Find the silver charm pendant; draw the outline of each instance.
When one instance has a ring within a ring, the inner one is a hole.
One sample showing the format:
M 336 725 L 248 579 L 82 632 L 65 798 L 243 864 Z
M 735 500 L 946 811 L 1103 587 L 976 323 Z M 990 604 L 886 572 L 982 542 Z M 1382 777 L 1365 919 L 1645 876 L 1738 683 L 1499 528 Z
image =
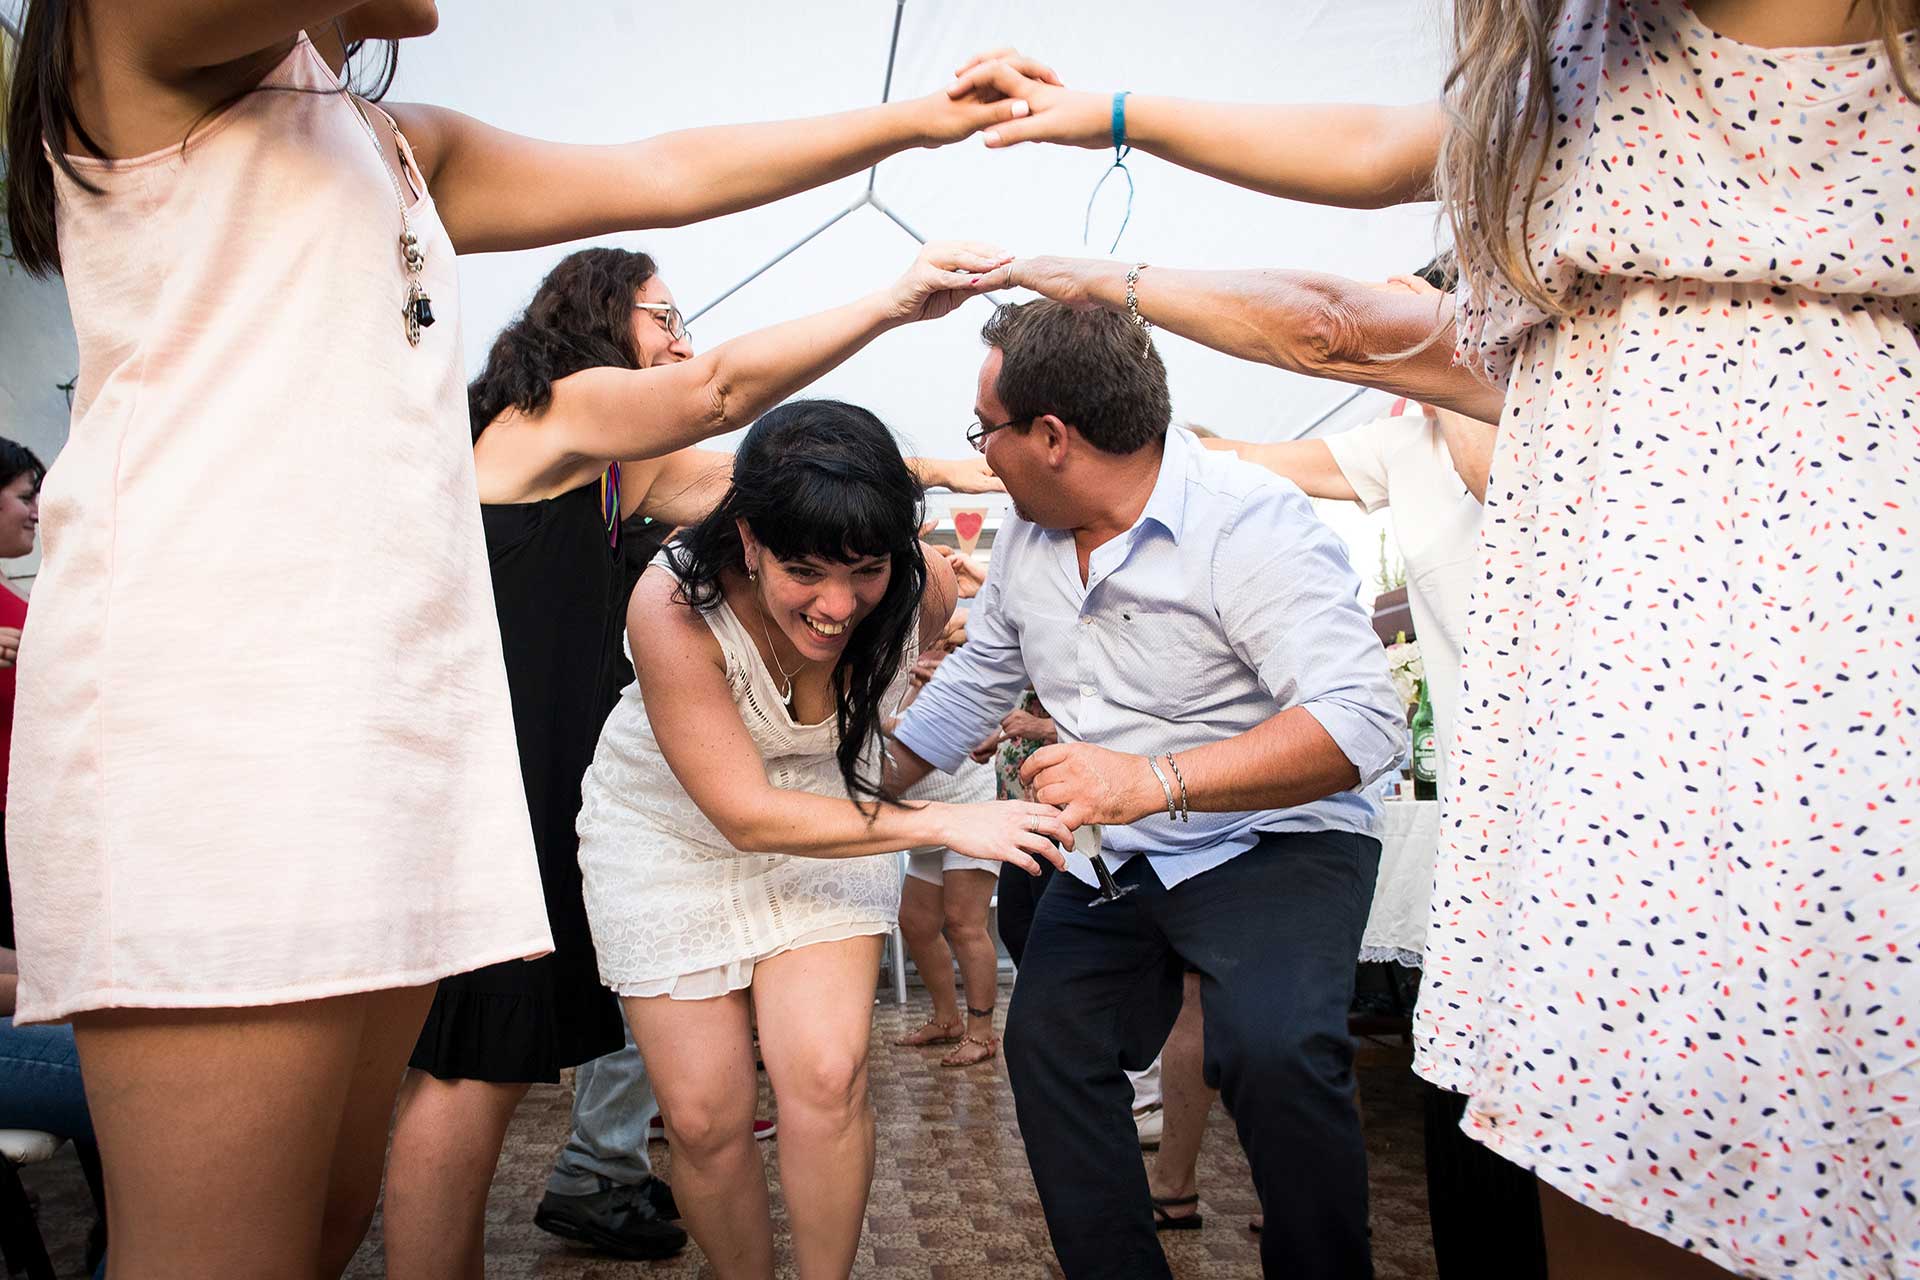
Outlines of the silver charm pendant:
M 417 281 L 410 282 L 407 299 L 403 307 L 403 317 L 407 338 L 411 346 L 418 346 L 421 340 L 421 331 L 434 323 L 430 297 Z
M 404 264 L 409 280 L 407 296 L 403 306 L 403 320 L 409 344 L 417 347 L 421 339 L 421 331 L 435 322 L 430 297 L 420 282 L 420 277 L 424 264 L 424 256 L 410 230 L 405 230 L 400 238 Z

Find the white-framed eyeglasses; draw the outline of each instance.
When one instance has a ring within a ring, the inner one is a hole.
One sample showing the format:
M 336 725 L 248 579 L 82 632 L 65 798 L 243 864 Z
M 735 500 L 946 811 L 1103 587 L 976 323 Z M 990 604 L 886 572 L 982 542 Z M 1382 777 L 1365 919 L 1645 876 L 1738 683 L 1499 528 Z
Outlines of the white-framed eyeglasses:
M 690 329 L 681 313 L 675 304 L 656 302 L 635 302 L 632 308 L 653 313 L 660 318 L 660 323 L 672 340 L 690 342 Z

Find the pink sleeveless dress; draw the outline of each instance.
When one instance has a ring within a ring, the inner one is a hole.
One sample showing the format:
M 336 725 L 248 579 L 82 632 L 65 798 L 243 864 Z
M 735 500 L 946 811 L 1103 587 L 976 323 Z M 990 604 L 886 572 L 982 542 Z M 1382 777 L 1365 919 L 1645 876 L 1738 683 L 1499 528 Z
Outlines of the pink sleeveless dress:
M 492 600 L 465 410 L 453 247 L 407 154 L 412 220 L 439 320 L 413 348 L 403 334 L 400 205 L 380 152 L 398 166 L 393 129 L 369 107 L 380 150 L 304 36 L 256 91 L 197 128 L 188 143 L 112 164 L 77 161 L 103 195 L 58 178 L 59 241 L 81 357 L 71 434 L 42 491 L 44 557 L 22 650 L 8 822 L 21 958 L 20 1021 L 45 1021 L 96 1008 L 264 1005 L 414 984 L 550 949 Z

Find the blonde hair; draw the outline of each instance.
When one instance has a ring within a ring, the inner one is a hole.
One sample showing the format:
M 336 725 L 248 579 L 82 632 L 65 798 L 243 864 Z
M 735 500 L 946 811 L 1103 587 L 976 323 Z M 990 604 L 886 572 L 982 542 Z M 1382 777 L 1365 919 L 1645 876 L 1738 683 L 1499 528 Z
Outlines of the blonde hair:
M 1551 141 L 1551 39 L 1565 0 L 1454 0 L 1454 62 L 1443 86 L 1449 122 L 1437 169 L 1438 193 L 1470 298 L 1482 307 L 1500 283 L 1549 316 L 1568 315 L 1571 304 L 1546 292 L 1528 252 L 1532 194 L 1544 170 Z M 1898 85 L 1910 101 L 1920 103 L 1914 64 L 1903 46 L 1902 34 L 1920 24 L 1920 0 L 1853 0 L 1871 11 Z

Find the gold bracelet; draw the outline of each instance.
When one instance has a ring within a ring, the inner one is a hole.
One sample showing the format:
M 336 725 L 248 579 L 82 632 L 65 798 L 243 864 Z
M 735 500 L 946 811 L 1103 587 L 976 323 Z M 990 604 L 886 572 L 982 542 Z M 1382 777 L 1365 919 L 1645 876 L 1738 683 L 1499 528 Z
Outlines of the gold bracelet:
M 1151 350 L 1151 323 L 1141 316 L 1138 307 L 1136 287 L 1140 273 L 1150 264 L 1140 263 L 1129 270 L 1125 279 L 1126 286 L 1125 299 L 1130 321 L 1141 331 L 1143 342 L 1143 359 Z

